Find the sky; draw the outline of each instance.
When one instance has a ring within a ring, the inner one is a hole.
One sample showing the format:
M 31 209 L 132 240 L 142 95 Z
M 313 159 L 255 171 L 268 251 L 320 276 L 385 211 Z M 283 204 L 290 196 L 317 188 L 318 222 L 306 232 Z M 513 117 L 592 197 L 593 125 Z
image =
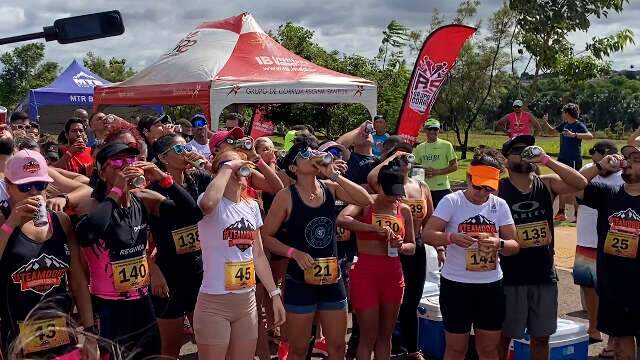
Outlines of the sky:
M 187 33 L 202 21 L 220 19 L 250 11 L 264 30 L 275 29 L 281 24 L 291 21 L 315 31 L 315 41 L 327 49 L 334 49 L 346 54 L 358 54 L 368 57 L 375 56 L 381 41 L 382 31 L 391 20 L 395 19 L 412 29 L 425 29 L 429 26 L 433 9 L 437 8 L 449 19 L 453 16 L 458 1 L 448 0 L 335 0 L 310 1 L 290 0 L 251 1 L 241 0 L 228 1 L 212 0 L 121 0 L 99 1 L 77 0 L 1 0 L 0 5 L 0 36 L 9 36 L 41 31 L 43 26 L 51 25 L 55 19 L 94 12 L 118 9 L 123 15 L 126 31 L 122 36 L 66 45 L 50 42 L 46 46 L 46 59 L 58 62 L 63 68 L 75 58 L 80 60 L 89 50 L 102 57 L 124 57 L 134 69 L 139 70 L 152 63 L 163 53 L 169 50 Z M 594 19 L 588 33 L 574 33 L 570 38 L 578 51 L 584 49 L 584 44 L 593 37 L 610 35 L 623 28 L 629 28 L 634 31 L 640 46 L 640 1 L 632 0 L 622 14 L 613 13 L 606 19 Z M 634 45 L 611 57 L 615 70 L 629 69 L 631 65 L 640 66 L 640 49 Z M 486 19 L 502 5 L 502 0 L 482 0 L 477 19 Z M 0 46 L 0 53 L 7 51 L 16 45 Z

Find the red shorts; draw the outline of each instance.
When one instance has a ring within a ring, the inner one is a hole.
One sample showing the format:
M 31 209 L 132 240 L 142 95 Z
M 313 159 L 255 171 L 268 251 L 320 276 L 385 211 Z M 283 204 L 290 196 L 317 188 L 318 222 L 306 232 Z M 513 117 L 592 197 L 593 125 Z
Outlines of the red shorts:
M 350 283 L 350 288 L 349 293 L 352 306 L 354 312 L 365 311 L 379 306 L 385 304 L 402 304 L 403 293 L 404 289 L 404 281 L 401 263 L 399 257 L 394 257 L 359 254 L 357 262 L 352 266 L 349 273 Z

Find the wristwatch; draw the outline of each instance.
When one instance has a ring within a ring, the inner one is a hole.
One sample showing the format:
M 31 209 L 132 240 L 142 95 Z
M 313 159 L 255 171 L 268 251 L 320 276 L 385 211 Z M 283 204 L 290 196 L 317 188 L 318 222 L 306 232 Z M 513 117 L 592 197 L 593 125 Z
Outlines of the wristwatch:
M 333 173 L 329 176 L 329 179 L 334 182 L 338 181 L 337 180 L 340 175 L 341 174 L 337 171 Z
M 269 297 L 272 298 L 275 296 L 280 295 L 281 295 L 281 290 L 278 288 L 274 289 L 273 291 L 269 292 Z

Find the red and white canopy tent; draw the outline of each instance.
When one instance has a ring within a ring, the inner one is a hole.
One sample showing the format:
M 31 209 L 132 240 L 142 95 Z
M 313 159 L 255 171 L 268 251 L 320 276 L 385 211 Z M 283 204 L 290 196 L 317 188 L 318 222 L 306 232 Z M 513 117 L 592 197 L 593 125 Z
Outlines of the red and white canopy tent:
M 364 105 L 371 115 L 375 115 L 377 106 L 377 89 L 374 83 L 368 80 L 336 72 L 319 66 L 289 51 L 266 34 L 248 12 L 226 19 L 201 23 L 172 49 L 150 66 L 123 82 L 94 88 L 94 108 L 98 109 L 108 105 L 138 105 L 153 104 L 176 105 L 199 105 L 211 120 L 212 129 L 217 130 L 219 117 L 225 107 L 231 104 L 310 103 L 359 103 Z

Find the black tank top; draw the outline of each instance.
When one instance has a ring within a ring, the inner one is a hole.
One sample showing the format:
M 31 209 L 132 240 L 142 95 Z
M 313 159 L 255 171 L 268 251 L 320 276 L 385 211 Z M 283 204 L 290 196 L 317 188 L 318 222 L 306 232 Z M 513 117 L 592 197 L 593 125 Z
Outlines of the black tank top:
M 337 257 L 337 247 L 335 234 L 336 226 L 335 201 L 333 196 L 327 187 L 320 181 L 320 185 L 324 193 L 324 201 L 318 208 L 313 208 L 306 205 L 302 200 L 294 184 L 290 187 L 292 206 L 290 217 L 285 226 L 288 235 L 289 245 L 298 250 L 308 253 L 311 257 L 315 258 Z M 291 276 L 294 280 L 304 281 L 304 272 L 295 261 L 289 261 L 287 271 L 287 275 Z
M 52 227 L 52 237 L 43 243 L 34 241 L 25 235 L 19 228 L 15 229 L 9 238 L 3 255 L 0 261 L 0 294 L 2 342 L 5 346 L 11 343 L 19 333 L 19 325 L 28 315 L 32 319 L 42 319 L 71 314 L 72 308 L 72 300 L 68 289 L 67 274 L 70 264 L 70 252 L 66 235 L 57 216 L 50 212 L 50 219 Z M 34 313 L 30 314 L 33 309 Z
M 521 248 L 519 254 L 512 256 L 501 256 L 500 263 L 504 274 L 503 282 L 508 285 L 535 285 L 552 283 L 558 280 L 554 265 L 554 241 L 553 206 L 551 193 L 544 183 L 538 176 L 534 175 L 531 192 L 523 193 L 519 190 L 508 179 L 501 179 L 499 187 L 499 196 L 506 201 L 510 209 L 517 229 L 518 239 Z

